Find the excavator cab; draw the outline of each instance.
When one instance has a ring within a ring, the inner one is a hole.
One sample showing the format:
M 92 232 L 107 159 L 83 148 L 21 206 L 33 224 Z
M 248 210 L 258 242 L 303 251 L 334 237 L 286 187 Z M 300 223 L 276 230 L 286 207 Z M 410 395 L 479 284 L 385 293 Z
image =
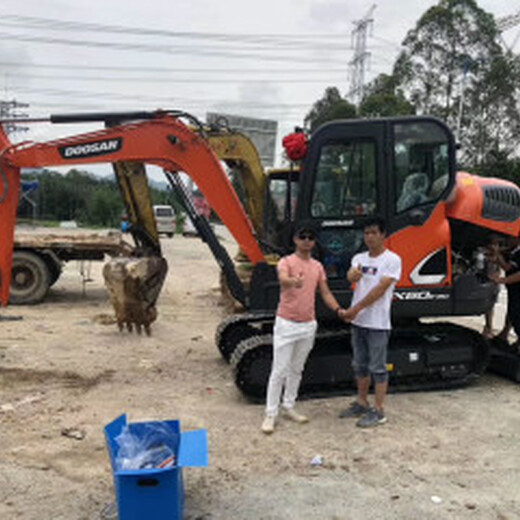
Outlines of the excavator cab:
M 322 259 L 331 278 L 343 278 L 350 264 L 350 258 L 363 247 L 362 226 L 366 216 L 380 215 L 387 223 L 389 237 L 405 228 L 422 226 L 429 220 L 440 202 L 445 199 L 455 183 L 455 147 L 451 131 L 440 122 L 429 118 L 415 119 L 402 119 L 333 123 L 322 127 L 313 137 L 302 176 L 301 197 L 298 206 L 297 219 L 311 219 L 321 226 Z
M 324 263 L 332 289 L 348 304 L 351 289 L 345 279 L 352 256 L 363 249 L 363 223 L 366 217 L 376 215 L 383 217 L 387 224 L 387 245 L 403 257 L 403 276 L 399 285 L 404 290 L 419 291 L 426 287 L 430 290 L 442 292 L 450 283 L 450 232 L 446 222 L 444 202 L 455 185 L 456 174 L 455 159 L 455 144 L 451 131 L 440 121 L 430 118 L 394 118 L 382 120 L 341 122 L 325 125 L 312 138 L 303 176 L 297 219 L 313 219 L 321 226 L 319 259 Z M 428 303 L 424 313 L 439 313 L 439 306 Z M 407 310 L 395 308 L 396 315 L 407 314 Z M 417 315 L 415 307 L 411 314 Z
M 285 189 L 285 211 L 290 220 L 313 220 L 320 231 L 316 256 L 324 265 L 332 291 L 347 306 L 352 292 L 346 277 L 352 256 L 363 249 L 363 223 L 368 216 L 381 215 L 387 223 L 388 246 L 400 253 L 406 266 L 400 286 L 417 290 L 424 287 L 441 292 L 451 284 L 450 257 L 450 231 L 445 216 L 445 201 L 455 185 L 455 144 L 451 131 L 441 122 L 435 119 L 414 117 L 373 120 L 336 121 L 322 126 L 312 137 L 299 179 L 297 204 L 289 203 L 295 212 L 293 218 L 288 208 L 289 190 Z M 260 298 L 254 299 L 262 309 L 271 308 L 277 300 L 276 290 L 270 282 L 264 288 L 256 287 L 266 292 L 264 301 Z M 287 253 L 293 248 L 291 233 L 286 228 L 283 243 Z M 439 312 L 439 305 L 435 305 L 431 312 Z M 325 316 L 328 310 L 321 308 Z

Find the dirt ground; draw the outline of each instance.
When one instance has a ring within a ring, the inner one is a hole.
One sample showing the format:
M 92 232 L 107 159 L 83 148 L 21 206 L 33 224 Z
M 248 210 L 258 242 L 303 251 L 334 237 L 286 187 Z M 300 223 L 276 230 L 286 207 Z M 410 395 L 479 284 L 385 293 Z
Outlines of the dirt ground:
M 217 267 L 206 246 L 199 239 L 176 236 L 163 242 L 170 269 L 159 303 L 160 315 L 151 338 L 120 332 L 104 318 L 113 314 L 102 282 L 101 263 L 91 263 L 90 281 L 83 286 L 77 263 L 69 263 L 43 305 L 0 309 L 0 317 L 22 317 L 19 321 L 0 320 L 0 519 L 57 520 L 114 518 L 110 506 L 114 501 L 112 478 L 102 427 L 124 412 L 128 414 L 129 422 L 180 418 L 184 430 L 207 428 L 209 441 L 209 467 L 184 469 L 186 492 L 185 515 L 187 519 L 453 519 L 520 519 L 520 387 L 490 374 L 472 386 L 456 391 L 389 395 L 387 404 L 388 424 L 367 432 L 336 416 L 351 398 L 343 397 L 302 401 L 299 408 L 312 419 L 306 426 L 281 421 L 274 435 L 266 437 L 259 431 L 264 407 L 249 403 L 234 386 L 230 367 L 221 359 L 214 344 L 214 332 L 225 311 L 219 296 Z M 324 459 L 321 466 L 311 466 L 310 461 L 318 454 Z M 504 303 L 500 302 L 496 323 L 501 324 Z M 481 318 L 467 321 L 480 328 Z

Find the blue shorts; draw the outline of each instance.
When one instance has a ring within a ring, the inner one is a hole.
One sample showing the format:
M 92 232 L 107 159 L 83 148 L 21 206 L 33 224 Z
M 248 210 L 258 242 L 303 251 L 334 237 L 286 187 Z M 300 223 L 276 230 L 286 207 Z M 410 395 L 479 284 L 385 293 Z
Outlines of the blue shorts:
M 351 325 L 351 343 L 353 351 L 353 360 L 352 364 L 356 377 L 365 377 L 372 375 L 375 382 L 380 383 L 388 381 L 387 362 L 387 348 L 390 336 L 390 330 L 382 330 L 372 329 Z

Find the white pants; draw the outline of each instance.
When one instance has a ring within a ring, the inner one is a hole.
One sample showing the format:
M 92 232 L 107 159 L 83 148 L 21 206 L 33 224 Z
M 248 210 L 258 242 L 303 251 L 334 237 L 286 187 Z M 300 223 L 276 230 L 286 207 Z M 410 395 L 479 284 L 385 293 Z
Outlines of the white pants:
M 273 362 L 267 390 L 267 397 L 266 414 L 270 416 L 277 416 L 282 390 L 284 390 L 283 399 L 283 408 L 290 409 L 294 407 L 305 363 L 309 354 L 312 349 L 317 328 L 317 321 L 298 323 L 277 316 L 274 327 L 273 350 Z

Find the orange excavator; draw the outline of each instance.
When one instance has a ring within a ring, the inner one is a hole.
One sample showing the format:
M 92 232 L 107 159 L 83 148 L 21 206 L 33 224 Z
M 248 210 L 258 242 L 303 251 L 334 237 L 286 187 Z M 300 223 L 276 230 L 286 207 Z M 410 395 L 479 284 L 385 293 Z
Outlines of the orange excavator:
M 0 133 L 1 162 L 0 169 L 0 302 L 6 306 L 9 293 L 13 240 L 21 168 L 111 162 L 116 172 L 116 177 L 132 221 L 136 247 L 131 257 L 116 258 L 105 266 L 104 275 L 119 326 L 150 332 L 150 324 L 156 319 L 155 304 L 166 274 L 166 261 L 161 256 L 160 245 L 153 218 L 143 212 L 151 212 L 151 206 L 140 202 L 148 186 L 143 164 L 152 164 L 161 167 L 172 176 L 179 171 L 187 172 L 205 194 L 210 204 L 228 227 L 251 262 L 257 263 L 263 260 L 263 255 L 253 234 L 251 224 L 217 158 L 203 137 L 192 130 L 182 121 L 183 117 L 191 121 L 189 116 L 180 112 L 139 113 L 50 116 L 50 123 L 88 122 L 103 121 L 107 128 L 94 132 L 44 143 L 24 143 L 12 145 L 4 132 Z
M 273 319 L 279 295 L 275 265 L 264 260 L 267 249 L 284 254 L 292 250 L 292 229 L 299 220 L 313 220 L 320 232 L 315 255 L 324 265 L 332 291 L 343 306 L 349 306 L 352 290 L 345 277 L 353 255 L 363 249 L 363 223 L 367 216 L 377 214 L 385 218 L 388 230 L 387 245 L 403 259 L 403 275 L 397 286 L 393 308 L 394 329 L 389 350 L 390 385 L 396 389 L 443 388 L 467 383 L 483 372 L 490 361 L 490 345 L 477 331 L 449 322 L 423 322 L 420 318 L 481 315 L 493 307 L 498 289 L 486 276 L 481 253 L 492 235 L 518 236 L 520 231 L 520 189 L 511 182 L 456 172 L 454 138 L 449 128 L 436 118 L 420 117 L 331 122 L 318 129 L 311 138 L 300 172 L 273 179 L 276 193 L 266 189 L 270 201 L 277 200 L 276 233 L 264 228 L 257 237 L 206 136 L 203 127 L 187 114 L 175 111 L 50 116 L 53 123 L 104 121 L 106 129 L 46 143 L 10 145 L 5 135 L 1 135 L 0 178 L 0 297 L 5 306 L 9 289 L 10 261 L 20 168 L 102 162 L 112 162 L 126 203 L 140 195 L 129 187 L 136 178 L 145 183 L 144 162 L 162 167 L 173 188 L 189 210 L 190 202 L 178 172 L 191 176 L 254 266 L 249 288 L 245 289 L 211 229 L 193 215 L 197 229 L 209 246 L 225 274 L 233 296 L 242 303 L 247 311 L 224 320 L 216 332 L 216 343 L 224 358 L 233 364 L 236 385 L 249 396 L 263 397 L 271 364 Z M 132 218 L 136 248 L 133 257 L 120 260 L 121 265 L 107 264 L 106 280 L 120 326 L 149 327 L 156 316 L 155 305 L 166 271 L 157 238 L 141 224 L 143 217 L 136 211 Z M 319 328 L 315 346 L 307 364 L 302 383 L 302 392 L 317 394 L 354 388 L 348 327 L 338 321 L 318 299 L 317 308 Z M 510 352 L 494 356 L 496 368 L 519 381 L 519 359 Z

